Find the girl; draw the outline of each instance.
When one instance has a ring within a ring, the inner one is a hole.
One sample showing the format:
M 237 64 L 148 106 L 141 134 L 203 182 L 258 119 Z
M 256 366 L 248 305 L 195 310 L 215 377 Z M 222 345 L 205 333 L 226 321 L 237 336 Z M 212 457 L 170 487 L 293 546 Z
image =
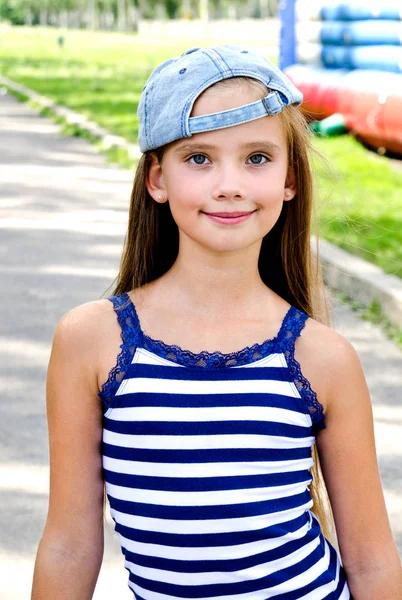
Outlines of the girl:
M 114 296 L 78 307 L 62 318 L 56 330 L 47 379 L 51 477 L 49 515 L 37 555 L 32 600 L 91 599 L 102 559 L 104 481 L 129 574 L 129 586 L 137 600 L 207 599 L 238 600 L 349 600 L 396 600 L 401 598 L 401 564 L 390 531 L 376 461 L 370 400 L 357 355 L 345 339 L 321 323 L 319 280 L 309 252 L 312 183 L 305 123 L 297 107 L 303 98 L 286 77 L 264 57 L 237 46 L 191 49 L 179 58 L 166 61 L 151 74 L 139 102 L 139 143 L 143 154 L 135 176 L 126 242 Z M 315 441 L 335 519 L 339 551 L 331 544 Z

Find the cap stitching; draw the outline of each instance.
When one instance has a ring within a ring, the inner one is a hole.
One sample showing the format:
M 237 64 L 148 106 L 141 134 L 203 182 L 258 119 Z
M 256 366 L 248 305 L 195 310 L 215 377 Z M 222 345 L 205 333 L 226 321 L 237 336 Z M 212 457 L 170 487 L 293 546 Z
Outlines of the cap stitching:
M 223 74 L 225 74 L 228 70 L 231 75 L 233 72 L 232 70 L 221 54 L 214 49 L 215 48 L 210 48 L 209 50 L 213 56 L 214 54 L 216 59 L 217 59 L 218 63 L 222 63 L 224 66 L 222 73 Z M 212 56 L 209 55 L 209 52 L 208 56 L 213 60 Z M 207 54 L 207 52 L 204 53 Z

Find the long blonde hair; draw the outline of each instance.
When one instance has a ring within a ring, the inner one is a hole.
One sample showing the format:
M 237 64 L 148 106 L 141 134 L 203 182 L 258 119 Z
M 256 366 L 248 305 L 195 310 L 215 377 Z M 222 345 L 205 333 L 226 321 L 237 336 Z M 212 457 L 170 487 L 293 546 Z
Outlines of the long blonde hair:
M 288 152 L 288 165 L 293 168 L 296 181 L 297 195 L 291 202 L 285 202 L 280 217 L 270 232 L 263 238 L 258 265 L 261 278 L 267 286 L 295 307 L 321 322 L 328 323 L 328 314 L 318 255 L 311 252 L 310 238 L 313 212 L 313 177 L 310 159 L 311 150 L 310 135 L 306 121 L 300 110 L 293 106 L 287 106 L 279 115 L 286 133 Z M 149 152 L 140 157 L 135 176 L 131 197 L 127 232 L 119 272 L 113 287 L 113 294 L 120 294 L 142 286 L 160 277 L 170 269 L 177 258 L 179 246 L 179 233 L 168 203 L 161 204 L 154 201 L 147 191 L 146 180 L 151 160 Z M 334 541 L 335 531 L 330 503 L 321 471 L 318 453 L 314 444 L 311 493 L 314 504 L 312 510 L 319 519 L 324 535 Z M 216 86 L 245 85 L 257 87 L 265 97 L 268 90 L 261 82 L 242 76 L 219 82 Z M 161 164 L 166 147 L 155 150 L 158 159 Z

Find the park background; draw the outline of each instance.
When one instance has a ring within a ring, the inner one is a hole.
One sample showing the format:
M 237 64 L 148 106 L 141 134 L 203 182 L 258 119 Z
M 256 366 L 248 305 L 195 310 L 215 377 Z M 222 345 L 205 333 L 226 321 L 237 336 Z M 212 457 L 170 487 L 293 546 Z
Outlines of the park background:
M 138 127 L 136 110 L 142 88 L 151 70 L 164 59 L 181 53 L 189 47 L 223 43 L 242 43 L 257 47 L 276 63 L 278 59 L 280 25 L 277 16 L 277 2 L 270 0 L 235 1 L 223 0 L 178 1 L 138 0 L 91 0 L 0 0 L 0 74 L 45 96 L 60 105 L 71 109 L 135 144 Z M 350 135 L 340 137 L 316 138 L 313 143 L 319 154 L 315 160 L 318 186 L 317 213 L 320 234 L 329 241 L 381 267 L 386 272 L 402 279 L 402 163 L 398 157 L 389 157 L 365 148 Z M 9 547 L 0 569 L 15 585 L 6 598 L 22 600 L 27 594 L 34 550 L 40 535 L 46 507 L 47 473 L 47 441 L 44 418 L 44 377 L 53 328 L 63 309 L 100 296 L 113 279 L 105 274 L 91 290 L 88 282 L 76 297 L 71 293 L 71 281 L 64 278 L 57 291 L 63 302 L 55 298 L 50 322 L 46 326 L 42 345 L 35 346 L 37 373 L 27 382 L 35 384 L 35 420 L 25 408 L 26 425 L 38 424 L 37 431 L 16 440 L 35 444 L 40 433 L 40 448 L 32 450 L 29 466 L 5 461 L 1 463 L 6 489 L 30 490 L 29 494 L 3 495 L 9 506 L 2 515 L 10 515 L 22 537 Z M 107 568 L 102 571 L 98 589 L 107 590 L 106 597 L 126 598 L 125 577 L 118 546 L 112 536 L 112 526 L 109 521 L 106 533 L 110 550 L 106 557 Z M 377 303 L 363 308 L 351 298 L 344 298 L 368 320 L 382 322 L 396 343 L 402 344 L 402 331 L 387 324 Z M 65 135 L 92 140 L 91 136 L 78 126 L 69 124 L 45 108 L 41 113 L 57 121 Z M 104 153 L 110 162 L 134 170 L 137 160 L 125 152 L 112 147 Z M 118 207 L 122 213 L 129 200 L 121 197 Z M 3 80 L 1 92 L 4 96 L 12 92 Z M 54 201 L 63 204 L 63 192 L 58 190 Z M 76 155 L 91 161 L 78 145 Z M 116 266 L 119 258 L 115 252 L 109 274 Z M 400 392 L 402 385 L 400 378 L 392 384 Z M 401 471 L 392 466 L 393 479 Z M 26 100 L 25 95 L 13 92 L 21 100 Z M 22 318 L 21 332 L 28 326 Z M 57 244 L 57 236 L 46 238 Z M 31 304 L 37 300 L 34 293 L 30 297 Z M 5 433 L 0 441 L 7 443 Z M 384 420 L 392 420 L 388 412 Z M 93 240 L 87 239 L 88 248 Z

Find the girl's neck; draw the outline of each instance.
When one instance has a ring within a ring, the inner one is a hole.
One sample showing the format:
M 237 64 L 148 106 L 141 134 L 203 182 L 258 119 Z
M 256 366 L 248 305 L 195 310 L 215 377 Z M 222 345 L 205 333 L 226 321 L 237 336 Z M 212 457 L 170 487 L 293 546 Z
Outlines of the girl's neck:
M 184 311 L 190 307 L 192 314 L 199 314 L 205 316 L 206 310 L 210 318 L 221 318 L 224 312 L 227 317 L 247 314 L 254 315 L 262 297 L 266 298 L 271 294 L 273 300 L 275 294 L 268 289 L 261 279 L 258 269 L 258 253 L 248 252 L 246 249 L 241 257 L 227 254 L 217 257 L 212 257 L 208 255 L 192 256 L 192 261 L 180 255 L 170 270 L 158 280 L 159 291 L 166 292 L 166 297 L 174 297 L 176 308 L 182 306 Z

